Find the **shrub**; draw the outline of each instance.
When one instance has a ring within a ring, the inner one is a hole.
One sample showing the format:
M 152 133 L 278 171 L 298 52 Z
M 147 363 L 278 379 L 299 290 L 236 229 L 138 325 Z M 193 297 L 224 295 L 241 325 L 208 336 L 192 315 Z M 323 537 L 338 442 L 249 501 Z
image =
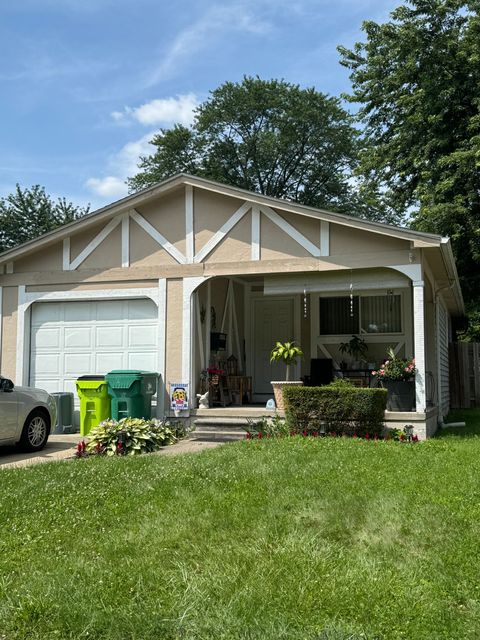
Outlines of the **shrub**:
M 322 431 L 364 437 L 367 433 L 371 435 L 381 435 L 384 428 L 384 414 L 386 406 L 387 393 L 385 389 L 360 388 L 344 382 L 336 381 L 330 385 L 319 387 L 292 387 L 284 389 L 286 418 L 291 432 L 308 433 Z
M 154 451 L 168 444 L 173 444 L 177 439 L 176 434 L 176 426 L 167 421 L 147 420 L 136 418 L 125 418 L 119 421 L 111 420 L 104 421 L 89 433 L 89 442 L 82 448 L 85 454 L 95 454 L 111 456 L 116 455 L 135 455 Z
M 282 437 L 290 435 L 290 430 L 286 421 L 277 415 L 270 417 L 266 417 L 264 416 L 256 420 L 247 418 L 248 425 L 245 429 L 247 433 L 247 437 L 253 438 L 274 437 Z

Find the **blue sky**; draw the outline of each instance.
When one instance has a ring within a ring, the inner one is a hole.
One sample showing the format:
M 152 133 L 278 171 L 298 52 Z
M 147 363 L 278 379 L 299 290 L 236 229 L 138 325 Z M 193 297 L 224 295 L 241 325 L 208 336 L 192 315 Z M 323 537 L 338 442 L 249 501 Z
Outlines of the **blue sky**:
M 24 186 L 40 184 L 54 197 L 63 196 L 77 203 L 95 208 L 126 195 L 125 177 L 135 174 L 138 155 L 150 153 L 148 141 L 160 127 L 169 127 L 176 121 L 190 124 L 194 107 L 224 81 L 240 81 L 245 74 L 282 79 L 334 95 L 349 90 L 348 72 L 338 64 L 337 44 L 349 46 L 362 37 L 360 26 L 365 18 L 383 22 L 400 0 L 234 0 L 221 3 L 208 0 L 128 0 L 0 0 L 0 196 L 12 192 L 17 182 Z

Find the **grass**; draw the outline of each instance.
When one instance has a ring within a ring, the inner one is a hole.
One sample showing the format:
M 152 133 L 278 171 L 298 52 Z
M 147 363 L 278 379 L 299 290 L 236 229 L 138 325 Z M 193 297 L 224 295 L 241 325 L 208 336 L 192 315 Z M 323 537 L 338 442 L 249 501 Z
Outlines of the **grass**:
M 0 473 L 0 639 L 129 639 L 244 640 L 475 639 L 480 637 L 480 485 L 480 439 L 471 434 L 466 439 L 457 431 L 421 444 L 294 438 L 239 443 L 193 455 L 84 460 L 5 470 Z M 480 430 L 480 414 L 472 413 L 478 434 Z

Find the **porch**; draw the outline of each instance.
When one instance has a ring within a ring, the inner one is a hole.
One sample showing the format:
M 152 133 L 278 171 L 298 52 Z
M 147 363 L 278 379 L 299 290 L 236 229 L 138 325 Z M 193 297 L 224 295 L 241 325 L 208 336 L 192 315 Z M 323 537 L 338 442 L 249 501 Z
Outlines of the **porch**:
M 334 377 L 353 377 L 354 383 L 370 386 L 372 382 L 371 371 L 379 367 L 391 346 L 399 357 L 415 357 L 418 371 L 416 378 L 416 412 L 386 414 L 386 422 L 394 426 L 415 425 L 417 434 L 426 437 L 436 430 L 442 379 L 439 372 L 434 316 L 429 308 L 423 280 L 415 281 L 408 275 L 394 268 L 378 268 L 336 271 L 325 273 L 300 273 L 210 278 L 197 287 L 192 296 L 191 355 L 191 399 L 207 390 L 205 379 L 208 369 L 225 372 L 223 394 L 207 409 L 193 409 L 198 405 L 192 402 L 192 416 L 196 419 L 230 418 L 241 419 L 273 414 L 265 410 L 266 401 L 273 397 L 271 381 L 285 379 L 284 365 L 270 363 L 270 352 L 275 342 L 293 339 L 302 346 L 306 358 L 295 366 L 294 379 L 304 379 L 310 375 L 312 363 L 319 360 L 330 361 Z M 345 352 L 344 347 L 354 334 L 365 344 L 366 352 L 360 360 Z M 243 380 L 248 393 L 231 393 L 231 377 Z M 224 337 L 224 343 L 219 347 L 218 334 Z

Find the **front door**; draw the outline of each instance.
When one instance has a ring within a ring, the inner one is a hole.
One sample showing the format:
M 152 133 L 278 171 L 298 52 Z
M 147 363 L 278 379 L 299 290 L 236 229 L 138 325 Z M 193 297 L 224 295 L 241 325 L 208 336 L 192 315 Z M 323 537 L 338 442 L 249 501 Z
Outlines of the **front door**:
M 273 392 L 271 384 L 271 380 L 285 380 L 286 374 L 286 369 L 283 363 L 270 364 L 270 353 L 277 341 L 285 341 L 294 339 L 294 299 L 290 297 L 271 299 L 262 298 L 253 300 L 253 391 L 254 400 L 262 402 L 273 396 Z

